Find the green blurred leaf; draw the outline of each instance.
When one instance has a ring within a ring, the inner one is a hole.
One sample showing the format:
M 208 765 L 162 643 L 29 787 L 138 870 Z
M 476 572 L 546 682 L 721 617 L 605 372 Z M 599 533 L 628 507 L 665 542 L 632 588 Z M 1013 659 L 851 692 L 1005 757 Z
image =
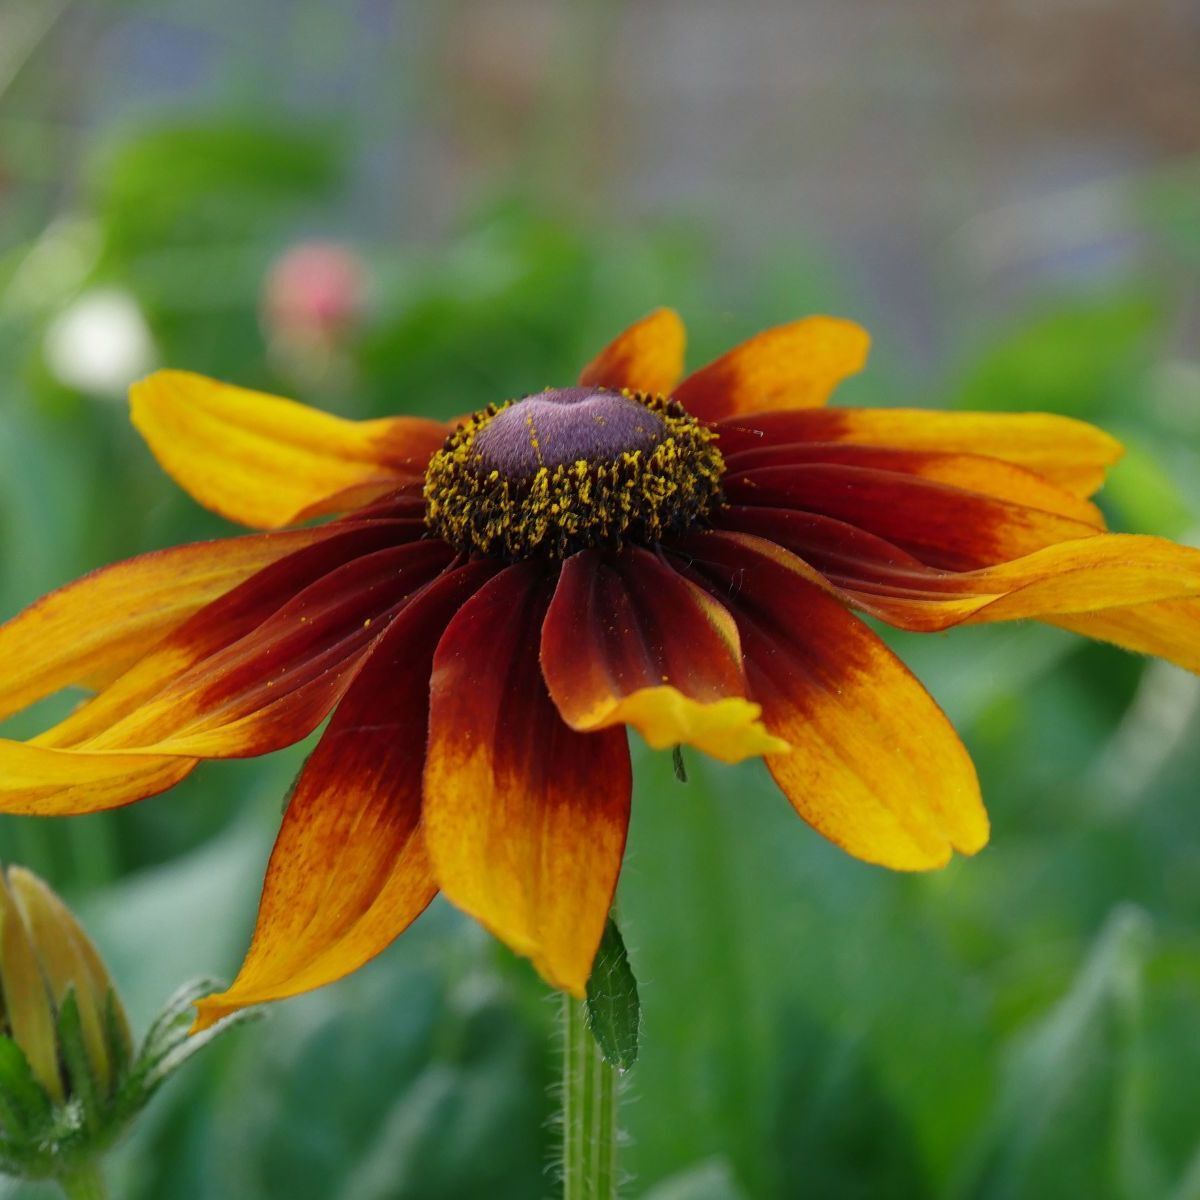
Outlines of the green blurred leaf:
M 1012 1046 L 999 1095 L 976 1165 L 961 1193 L 977 1200 L 1069 1195 L 1120 1200 L 1161 1197 L 1164 1181 L 1149 1142 L 1140 1111 L 1141 1079 L 1142 988 L 1149 944 L 1149 929 L 1144 913 L 1125 907 L 1111 915 L 1066 995 Z
M 630 1069 L 637 1060 L 640 1023 L 640 1008 L 637 985 L 617 922 L 611 916 L 606 924 L 587 985 L 586 1008 L 589 1027 L 606 1062 L 622 1071 Z
M 973 363 L 955 396 L 955 406 L 969 410 L 1048 411 L 1093 418 L 1123 394 L 1150 357 L 1150 338 L 1161 322 L 1161 305 L 1143 294 L 1133 293 L 1101 299 L 1066 300 L 1025 320 Z
M 728 1163 L 723 1160 L 714 1160 L 686 1170 L 660 1183 L 645 1194 L 643 1200 L 748 1200 L 748 1195 L 737 1182 Z

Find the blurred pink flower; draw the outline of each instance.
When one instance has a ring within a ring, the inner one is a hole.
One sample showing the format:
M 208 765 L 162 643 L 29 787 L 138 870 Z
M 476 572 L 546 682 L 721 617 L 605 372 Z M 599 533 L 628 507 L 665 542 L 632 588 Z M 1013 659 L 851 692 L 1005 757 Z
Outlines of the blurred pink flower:
M 265 277 L 262 300 L 262 319 L 270 341 L 293 347 L 307 347 L 319 350 L 333 348 L 354 327 L 364 308 L 366 291 L 366 266 L 353 250 L 335 243 L 314 241 L 300 243 L 287 250 L 273 264 Z

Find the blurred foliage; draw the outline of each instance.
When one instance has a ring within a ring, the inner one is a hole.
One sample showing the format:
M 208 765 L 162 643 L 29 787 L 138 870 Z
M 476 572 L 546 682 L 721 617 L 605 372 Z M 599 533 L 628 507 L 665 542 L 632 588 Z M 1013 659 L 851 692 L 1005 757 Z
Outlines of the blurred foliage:
M 894 876 L 849 860 L 800 824 L 758 766 L 729 770 L 689 758 L 689 783 L 677 783 L 668 757 L 638 750 L 635 816 L 619 902 L 643 1006 L 643 1045 L 623 1102 L 629 1192 L 656 1200 L 736 1200 L 740 1197 L 1177 1200 L 1200 1197 L 1200 805 L 1200 688 L 1184 674 L 1044 629 L 1005 627 L 894 641 L 962 729 L 979 765 L 996 830 L 987 853 L 931 877 Z M 875 316 L 870 295 L 801 243 L 732 276 L 703 227 L 665 222 L 635 230 L 572 219 L 518 194 L 480 204 L 435 245 L 357 242 L 372 285 L 361 324 L 325 359 L 278 353 L 260 323 L 261 284 L 278 254 L 337 210 L 347 170 L 344 132 L 218 113 L 153 114 L 97 136 L 79 190 L 45 196 L 46 173 L 28 167 L 38 201 L 8 209 L 0 269 L 0 598 L 5 614 L 81 571 L 153 547 L 229 531 L 174 489 L 130 430 L 122 404 L 61 380 L 47 354 L 48 330 L 80 298 L 99 286 L 118 287 L 144 314 L 156 361 L 294 395 L 353 417 L 404 411 L 446 416 L 567 378 L 619 327 L 661 302 L 680 306 L 691 324 L 696 362 L 763 326 L 815 308 Z M 389 953 L 347 982 L 279 1007 L 177 1080 L 115 1164 L 127 1200 L 496 1198 L 547 1194 L 555 1012 L 530 972 L 440 901 Z M 982 330 L 945 314 L 954 375 L 937 381 L 946 404 L 992 409 L 1052 409 L 1106 424 L 1132 447 L 1105 499 L 1114 526 L 1186 536 L 1200 525 L 1200 367 L 1173 342 L 1178 260 L 1196 252 L 1195 193 L 1183 177 L 1147 188 L 1132 218 L 1153 250 L 1128 277 L 1072 294 L 1041 295 Z M 248 938 L 261 871 L 302 746 L 263 763 L 210 764 L 169 795 L 111 814 L 58 822 L 3 818 L 0 855 L 42 872 L 86 914 L 137 1019 L 144 1019 L 184 976 L 234 970 Z M 842 402 L 928 403 L 929 386 L 881 312 L 874 371 L 846 387 Z M 52 703 L 6 727 L 25 736 L 55 707 Z M 33 162 L 33 144 L 23 134 L 7 168 Z

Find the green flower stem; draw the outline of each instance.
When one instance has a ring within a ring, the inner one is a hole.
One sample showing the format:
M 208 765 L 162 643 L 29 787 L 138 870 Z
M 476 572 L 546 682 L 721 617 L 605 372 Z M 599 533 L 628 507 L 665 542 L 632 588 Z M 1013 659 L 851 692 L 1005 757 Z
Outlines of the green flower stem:
M 82 1168 L 69 1176 L 62 1178 L 59 1182 L 68 1200 L 107 1200 L 108 1193 L 100 1169 L 94 1165 Z
M 615 1200 L 617 1193 L 617 1072 L 603 1060 L 588 1026 L 584 1003 L 563 994 L 563 1200 Z

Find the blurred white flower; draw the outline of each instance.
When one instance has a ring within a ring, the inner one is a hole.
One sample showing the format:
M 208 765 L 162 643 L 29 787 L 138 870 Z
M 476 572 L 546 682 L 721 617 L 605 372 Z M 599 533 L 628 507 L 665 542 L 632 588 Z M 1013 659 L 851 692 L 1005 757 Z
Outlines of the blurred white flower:
M 139 306 L 130 294 L 118 288 L 106 287 L 85 292 L 60 312 L 50 323 L 45 334 L 44 353 L 47 366 L 56 379 L 69 387 L 92 394 L 122 399 L 130 384 L 148 372 L 155 364 L 155 349 L 149 329 Z

